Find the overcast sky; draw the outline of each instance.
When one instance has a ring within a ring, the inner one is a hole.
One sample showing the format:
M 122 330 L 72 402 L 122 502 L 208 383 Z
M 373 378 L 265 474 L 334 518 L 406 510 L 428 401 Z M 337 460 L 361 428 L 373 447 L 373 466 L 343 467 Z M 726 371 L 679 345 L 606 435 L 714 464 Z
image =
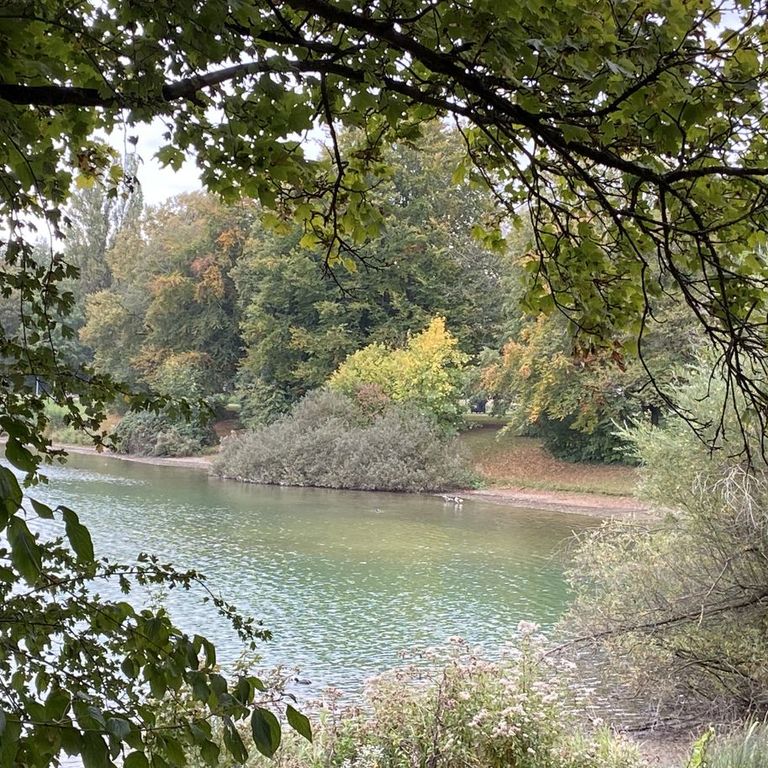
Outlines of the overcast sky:
M 157 204 L 175 195 L 185 192 L 201 189 L 198 170 L 194 162 L 188 161 L 176 172 L 170 167 L 162 168 L 154 156 L 160 147 L 167 142 L 162 138 L 166 129 L 160 120 L 148 124 L 132 127 L 126 134 L 138 136 L 138 142 L 135 150 L 141 161 L 137 171 L 145 202 L 149 204 Z M 122 153 L 132 150 L 132 146 L 126 143 L 125 136 L 121 132 L 110 135 L 110 143 Z
M 164 201 L 173 196 L 202 188 L 199 178 L 199 171 L 194 162 L 188 159 L 176 173 L 171 167 L 162 168 L 154 156 L 158 149 L 167 142 L 162 136 L 167 130 L 160 120 L 156 120 L 151 123 L 133 127 L 124 132 L 114 132 L 109 138 L 109 142 L 122 154 L 133 151 L 132 145 L 126 141 L 127 136 L 138 136 L 138 142 L 135 150 L 141 160 L 138 172 L 145 203 L 153 205 Z M 322 145 L 326 139 L 326 130 L 318 126 L 303 137 L 304 152 L 309 157 L 318 158 L 322 151 Z M 296 135 L 288 138 L 300 140 L 301 136 Z

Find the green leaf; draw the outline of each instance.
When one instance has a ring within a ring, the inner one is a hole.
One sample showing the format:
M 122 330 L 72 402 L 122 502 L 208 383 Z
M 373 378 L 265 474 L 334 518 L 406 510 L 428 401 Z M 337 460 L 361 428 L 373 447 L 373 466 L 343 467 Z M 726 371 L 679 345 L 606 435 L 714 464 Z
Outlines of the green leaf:
M 207 702 L 211 694 L 211 690 L 207 684 L 205 674 L 196 671 L 188 674 L 187 676 L 187 680 L 192 689 L 192 693 L 195 698 L 202 702 Z
M 224 677 L 216 673 L 209 675 L 209 681 L 211 690 L 218 696 L 227 692 L 227 683 Z
M 92 540 L 88 529 L 80 523 L 77 514 L 67 507 L 61 506 L 58 509 L 62 511 L 66 534 L 79 560 L 87 562 L 93 561 L 94 555 Z
M 31 583 L 35 582 L 41 570 L 41 556 L 39 547 L 34 537 L 30 532 L 25 522 L 17 516 L 13 516 L 10 521 L 8 528 L 8 539 L 11 546 L 11 561 L 16 568 L 27 581 Z
M 170 165 L 175 172 L 181 167 L 185 159 L 184 152 L 172 145 L 165 145 L 158 150 L 155 156 L 163 167 Z
M 3 503 L 0 507 L 0 529 L 4 528 L 8 521 L 9 517 L 17 511 L 21 505 L 22 499 L 22 492 L 18 482 L 12 471 L 6 467 L 0 467 L 0 501 Z
M 311 743 L 313 739 L 311 725 L 309 719 L 302 713 L 297 710 L 288 703 L 286 711 L 287 719 L 290 726 L 298 733 Z
M 236 684 L 233 694 L 236 700 L 245 705 L 249 704 L 253 694 L 253 689 L 250 680 L 246 677 L 241 677 Z
M 21 733 L 21 726 L 18 720 L 8 720 L 3 731 L 3 737 L 0 741 L 0 768 L 14 768 L 17 764 L 16 758 L 18 749 L 18 744 Z
M 32 472 L 36 469 L 37 463 L 32 453 L 26 448 L 15 437 L 9 437 L 7 442 L 5 451 L 8 461 L 21 470 L 28 472 Z
M 99 707 L 92 705 L 87 706 L 86 710 L 91 719 L 100 727 L 105 728 L 106 726 L 106 721 L 104 715 L 102 711 Z
M 206 666 L 211 668 L 216 666 L 216 650 L 214 645 L 205 637 L 201 637 L 200 640 L 204 653 Z
M 82 740 L 80 732 L 75 727 L 64 727 L 60 729 L 61 741 L 61 746 L 63 751 L 70 757 L 81 754 Z
M 164 742 L 165 753 L 170 764 L 179 767 L 186 765 L 187 762 L 183 747 L 177 739 L 170 737 L 165 737 Z
M 280 724 L 274 714 L 270 711 L 260 707 L 256 707 L 253 712 L 251 718 L 251 729 L 255 746 L 261 753 L 267 757 L 271 757 L 275 753 L 279 746 L 281 738 Z
M 146 756 L 143 752 L 134 751 L 126 757 L 123 763 L 123 768 L 149 768 L 149 763 Z
M 92 731 L 85 731 L 82 736 L 82 750 L 81 755 L 84 768 L 109 768 L 111 764 L 109 758 L 108 749 L 106 743 L 100 734 Z
M 51 690 L 46 699 L 45 705 L 46 711 L 46 717 L 51 720 L 59 720 L 63 718 L 69 708 L 71 700 L 70 693 L 55 686 Z
M 121 740 L 125 740 L 130 734 L 131 730 L 131 726 L 129 722 L 122 718 L 109 718 L 106 722 L 106 731 Z
M 206 741 L 200 748 L 200 754 L 205 764 L 214 767 L 219 765 L 220 749 L 218 745 L 211 741 Z
M 247 759 L 248 753 L 237 730 L 232 722 L 231 718 L 225 718 L 224 721 L 225 728 L 224 733 L 224 745 L 237 762 L 244 763 Z
M 45 504 L 34 499 L 30 498 L 30 502 L 34 510 L 40 518 L 45 519 L 54 519 L 54 514 L 50 507 Z

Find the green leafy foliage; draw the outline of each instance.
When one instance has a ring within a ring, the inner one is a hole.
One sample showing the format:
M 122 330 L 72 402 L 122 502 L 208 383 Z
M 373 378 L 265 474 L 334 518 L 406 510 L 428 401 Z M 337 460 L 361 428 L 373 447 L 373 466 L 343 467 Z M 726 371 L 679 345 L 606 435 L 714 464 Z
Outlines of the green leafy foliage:
M 87 295 L 85 311 L 86 321 L 80 336 L 93 352 L 95 369 L 123 381 L 148 387 L 162 394 L 177 397 L 200 398 L 219 392 L 231 384 L 240 352 L 234 285 L 229 274 L 242 250 L 253 206 L 247 204 L 225 207 L 203 194 L 178 197 L 162 206 L 145 210 L 134 228 L 123 229 L 106 255 L 112 277 L 110 287 Z
M 502 255 L 483 249 L 472 237 L 469 230 L 489 212 L 492 202 L 487 191 L 467 183 L 453 187 L 449 176 L 462 151 L 460 134 L 432 123 L 416 148 L 401 142 L 384 154 L 391 168 L 388 177 L 369 194 L 384 213 L 380 234 L 355 250 L 354 270 L 338 267 L 328 274 L 325 249 L 302 247 L 302 228 L 282 222 L 269 212 L 262 219 L 273 228 L 254 228 L 233 273 L 242 306 L 242 333 L 246 352 L 240 368 L 240 392 L 247 415 L 256 419 L 287 407 L 311 389 L 321 386 L 348 355 L 368 344 L 403 345 L 409 333 L 420 331 L 434 315 L 444 316 L 464 352 L 473 354 L 483 346 L 497 345 L 504 297 L 501 280 L 507 265 Z M 340 136 L 341 143 L 353 144 L 354 132 Z
M 693 434 L 682 419 L 669 419 L 661 428 L 642 422 L 622 432 L 641 460 L 640 493 L 658 510 L 659 520 L 612 522 L 584 538 L 577 554 L 573 578 L 578 594 L 568 624 L 580 635 L 595 636 L 611 654 L 619 677 L 638 685 L 647 692 L 660 717 L 673 716 L 683 695 L 688 715 L 703 720 L 766 713 L 764 691 L 768 681 L 768 646 L 765 633 L 767 584 L 768 468 L 757 458 L 763 434 L 753 429 L 744 400 L 731 398 L 723 379 L 711 379 L 708 359 L 697 368 L 681 371 L 678 387 L 680 402 L 714 432 L 719 409 L 725 409 L 726 432 L 709 436 L 718 449 L 714 454 Z M 752 435 L 753 461 L 751 465 L 739 458 L 730 441 L 741 442 L 739 420 L 746 420 Z
M 200 453 L 206 448 L 216 444 L 217 437 L 210 424 L 210 414 L 191 415 L 188 419 L 173 417 L 165 412 L 131 411 L 122 419 L 113 432 L 112 437 L 116 450 L 121 453 L 143 456 L 184 456 Z
M 426 491 L 467 486 L 472 480 L 455 439 L 446 437 L 444 431 L 430 418 L 412 407 L 390 404 L 381 411 L 372 413 L 350 398 L 335 392 L 320 390 L 305 397 L 290 412 L 269 425 L 226 438 L 222 443 L 222 449 L 214 464 L 214 471 L 222 476 L 255 483 L 373 490 Z
M 73 4 L 12 2 L 0 17 L 0 155 L 3 246 L 0 295 L 18 309 L 14 322 L 0 325 L 0 427 L 7 436 L 6 457 L 33 483 L 41 458 L 51 456 L 43 404 L 51 399 L 70 411 L 73 425 L 100 436 L 105 406 L 117 392 L 111 379 L 57 354 L 54 339 L 74 334 L 65 319 L 76 299 L 64 286 L 77 272 L 60 257 L 63 211 L 74 181 L 85 191 L 103 182 L 111 199 L 124 194 L 129 181 L 103 134 L 158 119 L 167 129 L 159 160 L 177 169 L 187 153 L 194 155 L 206 186 L 228 200 L 247 196 L 274 210 L 276 221 L 294 213 L 302 223 L 301 244 L 323 250 L 327 265 L 355 268 L 357 247 L 381 232 L 385 216 L 373 192 L 389 171 L 383 147 L 417 140 L 432 117 L 452 115 L 461 126 L 467 157 L 453 169 L 455 182 L 486 185 L 513 219 L 532 217 L 537 253 L 528 265 L 534 282 L 527 298 L 532 311 L 564 310 L 589 348 L 641 336 L 650 301 L 666 291 L 660 272 L 677 287 L 692 320 L 719 350 L 729 385 L 744 393 L 762 435 L 766 424 L 766 264 L 760 256 L 766 244 L 766 120 L 763 91 L 766 38 L 762 15 L 744 2 L 726 10 L 717 1 L 622 4 L 604 0 L 591 3 L 405 2 L 357 5 L 310 0 L 271 3 L 163 1 L 150 4 L 87 0 Z M 83 624 L 91 653 L 105 652 L 87 669 L 108 670 L 124 645 L 137 663 L 142 659 L 118 626 L 113 643 L 91 636 L 100 620 L 91 612 L 67 615 L 52 641 L 43 623 L 20 645 L 12 635 L 1 644 L 21 656 L 1 662 L 18 674 L 4 726 L 2 759 L 35 767 L 55 761 L 61 748 L 95 765 L 117 756 L 98 703 L 105 692 L 69 685 L 72 727 L 43 715 L 57 737 L 36 728 L 46 678 L 33 691 L 29 642 L 73 653 L 58 668 L 84 667 L 72 628 Z M 60 603 L 59 585 L 84 564 L 37 541 L 20 515 L 16 487 L 5 477 L 8 545 L 4 566 L 7 602 L 35 628 L 34 618 Z M 114 263 L 111 286 L 93 297 L 105 314 L 97 365 L 115 374 L 122 360 L 106 355 L 109 340 L 127 364 L 140 349 L 145 317 L 115 289 Z M 147 686 L 127 689 L 128 697 L 167 690 L 189 666 L 186 652 L 168 671 L 150 649 L 140 647 L 150 661 L 138 670 Z M 202 281 L 182 267 L 151 283 L 136 281 L 149 304 L 160 296 L 188 299 Z M 160 350 L 233 353 L 229 343 L 198 350 L 185 345 L 158 302 L 152 309 Z M 107 711 L 136 725 L 136 754 L 146 753 L 152 718 L 139 702 Z M 160 734 L 149 745 L 152 768 L 180 762 L 180 736 Z M 330 130 L 330 153 L 309 158 L 297 137 L 320 121 Z M 223 714 L 231 752 L 240 761 L 244 752 L 222 692 L 211 691 L 204 705 Z M 15 604 L 21 578 L 39 579 L 47 603 Z M 175 633 L 159 616 L 139 629 L 164 649 Z M 497 216 L 476 225 L 475 232 L 490 248 L 503 244 Z M 31 245 L 41 221 L 52 237 L 52 246 L 37 251 Z M 217 313 L 217 302 L 193 301 L 193 318 Z M 355 139 L 341 151 L 336 126 L 356 128 Z M 125 694 L 125 674 L 105 676 Z M 740 420 L 735 427 L 748 437 L 749 425 Z M 14 632 L 14 622 L 1 622 L 2 632 Z
M 265 756 L 270 757 L 276 752 L 280 744 L 281 731 L 279 723 L 273 713 L 266 709 L 259 707 L 255 707 L 251 715 L 251 730 L 254 743 L 259 751 Z
M 631 453 L 617 432 L 622 425 L 646 415 L 657 421 L 669 410 L 669 403 L 658 390 L 668 389 L 673 368 L 693 359 L 702 341 L 676 306 L 670 307 L 668 303 L 657 310 L 654 320 L 648 320 L 642 362 L 617 341 L 611 351 L 581 347 L 572 327 L 562 315 L 539 315 L 534 319 L 524 318 L 514 335 L 504 344 L 501 356 L 485 367 L 482 374 L 483 391 L 489 396 L 509 404 L 510 429 L 538 436 L 555 456 L 571 461 L 632 462 Z
M 27 211 L 42 218 L 57 236 L 63 230 L 61 209 L 75 177 L 83 190 L 102 180 L 115 198 L 130 178 L 98 133 L 122 124 L 129 139 L 134 125 L 159 118 L 168 128 L 157 157 L 174 169 L 193 154 L 205 185 L 229 201 L 247 196 L 274 210 L 277 223 L 293 212 L 302 223 L 302 244 L 323 249 L 328 266 L 354 267 L 359 245 L 381 233 L 386 217 L 375 191 L 392 174 L 386 146 L 417 142 L 435 116 L 453 116 L 460 127 L 466 153 L 450 170 L 453 183 L 487 187 L 514 222 L 532 221 L 537 254 L 528 264 L 533 283 L 527 299 L 532 312 L 559 309 L 569 316 L 587 348 L 641 335 L 650 304 L 665 292 L 659 273 L 675 286 L 692 320 L 721 352 L 720 362 L 762 415 L 766 398 L 762 375 L 744 379 L 742 359 L 764 364 L 765 266 L 758 255 L 765 244 L 765 207 L 759 203 L 766 183 L 762 61 L 767 51 L 761 21 L 748 7 L 677 2 L 617 8 L 607 0 L 585 6 L 570 2 L 498 9 L 496 2 L 431 4 L 416 0 L 361 9 L 318 0 L 276 3 L 265 9 L 252 3 L 163 3 L 162 9 L 89 2 L 65 9 L 45 0 L 32 8 L 21 3 L 2 23 L 0 125 L 6 138 L 0 158 L 5 177 L 2 198 L 10 236 L 3 291 L 28 290 L 30 302 L 42 287 L 72 276 L 61 263 L 33 265 L 27 236 Z M 319 119 L 328 126 L 331 146 L 320 158 L 308 156 L 298 138 Z M 499 215 L 474 224 L 475 233 L 489 248 L 503 245 Z M 51 291 L 29 322 L 72 300 Z M 24 368 L 29 374 L 55 366 L 42 349 L 37 365 Z M 3 352 L 21 363 L 24 358 L 13 345 Z M 348 145 L 339 139 L 341 126 L 351 129 Z M 51 331 L 43 322 L 35 332 L 45 338 Z
M 460 402 L 463 384 L 463 367 L 468 357 L 459 350 L 457 339 L 447 330 L 444 317 L 437 317 L 421 332 L 411 337 L 403 348 L 391 350 L 375 342 L 349 356 L 328 380 L 330 388 L 352 397 L 356 397 L 362 402 L 378 393 L 384 403 L 388 400 L 412 406 L 445 425 L 455 425 L 464 410 Z

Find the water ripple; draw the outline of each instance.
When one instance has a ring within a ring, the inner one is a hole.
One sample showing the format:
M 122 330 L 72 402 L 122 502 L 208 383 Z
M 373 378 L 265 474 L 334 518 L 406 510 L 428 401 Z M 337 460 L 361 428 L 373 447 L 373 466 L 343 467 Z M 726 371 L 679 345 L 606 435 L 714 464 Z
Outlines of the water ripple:
M 433 497 L 262 487 L 217 481 L 192 470 L 119 463 L 98 457 L 75 456 L 67 466 L 48 469 L 51 484 L 34 489 L 37 499 L 74 508 L 91 528 L 98 554 L 122 560 L 132 560 L 139 551 L 151 551 L 182 568 L 194 567 L 206 573 L 211 586 L 273 630 L 274 640 L 262 647 L 265 663 L 299 665 L 316 686 L 333 684 L 347 691 L 359 690 L 365 678 L 397 663 L 400 650 L 441 643 L 454 634 L 491 649 L 508 640 L 521 618 L 551 625 L 561 614 L 569 596 L 562 575 L 562 545 L 573 532 L 595 523 L 587 519 L 548 512 L 508 509 L 474 502 L 457 511 Z M 211 618 L 210 609 L 190 595 L 170 593 L 168 606 L 180 626 L 190 631 L 203 631 L 218 643 L 222 660 L 235 659 L 240 649 L 231 631 Z

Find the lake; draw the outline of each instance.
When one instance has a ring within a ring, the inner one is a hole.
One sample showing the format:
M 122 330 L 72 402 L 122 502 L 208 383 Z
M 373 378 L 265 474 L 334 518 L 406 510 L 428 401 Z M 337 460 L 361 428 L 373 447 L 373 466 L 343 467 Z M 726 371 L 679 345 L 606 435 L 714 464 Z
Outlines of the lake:
M 264 663 L 298 665 L 316 693 L 329 684 L 349 694 L 359 691 L 365 678 L 397 664 L 399 651 L 440 644 L 455 634 L 491 649 L 513 637 L 517 623 L 525 618 L 551 628 L 569 602 L 562 573 L 572 535 L 598 523 L 587 517 L 509 508 L 467 500 L 461 508 L 432 496 L 255 486 L 210 478 L 202 471 L 124 462 L 95 456 L 73 455 L 66 466 L 45 468 L 51 484 L 34 489 L 32 495 L 52 505 L 63 504 L 76 510 L 92 532 L 97 554 L 128 562 L 141 551 L 152 552 L 182 568 L 196 568 L 206 574 L 211 588 L 260 620 L 273 632 L 273 640 L 261 646 Z M 202 632 L 217 642 L 221 661 L 233 660 L 240 650 L 235 636 L 198 598 L 171 592 L 165 600 L 170 612 L 184 630 Z

